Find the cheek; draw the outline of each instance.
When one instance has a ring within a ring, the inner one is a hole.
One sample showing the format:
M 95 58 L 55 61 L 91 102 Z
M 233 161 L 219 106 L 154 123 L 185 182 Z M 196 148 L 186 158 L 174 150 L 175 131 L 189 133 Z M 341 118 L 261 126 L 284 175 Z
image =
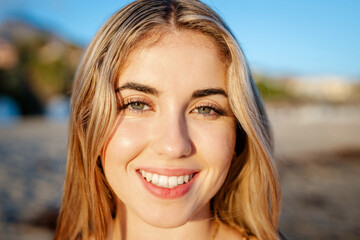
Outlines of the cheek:
M 209 167 L 213 167 L 223 172 L 228 169 L 232 159 L 234 153 L 236 138 L 236 132 L 235 123 L 232 121 L 220 122 L 217 126 L 204 125 L 206 126 L 197 127 L 196 131 L 194 134 L 197 147 L 197 151 L 203 158 L 205 162 Z
M 110 140 L 106 150 L 105 159 L 105 169 L 107 165 L 122 165 L 126 167 L 147 145 L 147 138 L 148 128 L 144 127 L 147 125 L 137 123 L 136 121 L 129 121 L 123 120 L 119 125 L 115 131 L 114 135 Z
M 193 132 L 196 137 L 197 153 L 202 160 L 203 166 L 205 170 L 202 176 L 202 190 L 200 191 L 206 201 L 210 200 L 219 190 L 223 184 L 228 173 L 234 153 L 236 138 L 236 125 L 229 121 L 229 122 L 213 125 L 204 126 L 197 128 L 197 133 Z

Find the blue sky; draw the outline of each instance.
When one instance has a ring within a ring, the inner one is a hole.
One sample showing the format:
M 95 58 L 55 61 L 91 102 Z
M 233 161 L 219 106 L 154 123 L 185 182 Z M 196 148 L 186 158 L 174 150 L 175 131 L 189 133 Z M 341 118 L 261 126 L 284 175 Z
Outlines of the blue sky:
M 351 80 L 356 79 L 360 80 L 360 0 L 304 0 L 298 1 L 278 0 L 205 0 L 203 1 L 214 8 L 226 21 L 238 39 L 248 59 L 252 69 L 276 75 L 306 75 L 314 76 L 327 75 L 345 77 Z M 65 38 L 81 45 L 86 46 L 99 28 L 114 12 L 131 1 L 128 0 L 101 0 L 0 0 L 0 21 L 15 15 L 25 16 L 45 28 L 50 29 Z

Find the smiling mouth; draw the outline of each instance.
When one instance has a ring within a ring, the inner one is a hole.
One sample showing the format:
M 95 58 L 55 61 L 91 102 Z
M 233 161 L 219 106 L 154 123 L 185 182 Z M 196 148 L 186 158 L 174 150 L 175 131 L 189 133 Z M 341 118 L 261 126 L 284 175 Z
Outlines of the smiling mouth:
M 194 174 L 194 173 L 186 175 L 176 176 L 169 176 L 161 175 L 144 171 L 145 170 L 139 170 L 139 171 L 144 179 L 149 182 L 156 186 L 166 188 L 173 188 L 187 183 L 193 178 Z

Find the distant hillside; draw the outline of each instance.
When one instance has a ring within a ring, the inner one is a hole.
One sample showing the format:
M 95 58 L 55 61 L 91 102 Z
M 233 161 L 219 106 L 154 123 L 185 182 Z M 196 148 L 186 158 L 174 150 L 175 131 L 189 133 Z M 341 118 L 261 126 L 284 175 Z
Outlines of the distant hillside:
M 53 33 L 42 30 L 37 27 L 24 22 L 16 21 L 4 22 L 0 27 L 0 95 L 5 95 L 10 97 L 16 101 L 19 105 L 23 115 L 27 115 L 42 114 L 45 104 L 53 97 L 59 95 L 68 95 L 69 93 L 75 71 L 83 50 L 79 47 L 60 38 Z
M 352 82 L 339 77 L 329 76 L 301 77 L 295 77 L 293 76 L 277 78 L 254 73 L 254 78 L 260 93 L 260 94 L 265 101 L 269 103 L 284 104 L 290 104 L 294 105 L 303 104 L 323 103 L 328 104 L 360 104 L 360 81 L 356 81 Z

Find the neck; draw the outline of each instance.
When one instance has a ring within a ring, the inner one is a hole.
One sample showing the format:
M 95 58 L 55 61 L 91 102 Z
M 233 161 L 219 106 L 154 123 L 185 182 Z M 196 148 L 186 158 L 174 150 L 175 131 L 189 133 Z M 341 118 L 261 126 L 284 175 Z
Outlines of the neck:
M 204 212 L 208 214 L 197 215 L 195 219 L 189 221 L 183 225 L 171 228 L 163 228 L 151 225 L 139 218 L 136 214 L 125 208 L 123 204 L 119 203 L 116 218 L 113 223 L 111 238 L 109 239 L 133 240 L 137 239 L 148 240 L 152 239 L 163 240 L 181 240 L 185 239 L 194 240 L 211 240 L 215 227 L 214 221 L 211 216 L 209 206 L 207 206 L 200 212 Z

